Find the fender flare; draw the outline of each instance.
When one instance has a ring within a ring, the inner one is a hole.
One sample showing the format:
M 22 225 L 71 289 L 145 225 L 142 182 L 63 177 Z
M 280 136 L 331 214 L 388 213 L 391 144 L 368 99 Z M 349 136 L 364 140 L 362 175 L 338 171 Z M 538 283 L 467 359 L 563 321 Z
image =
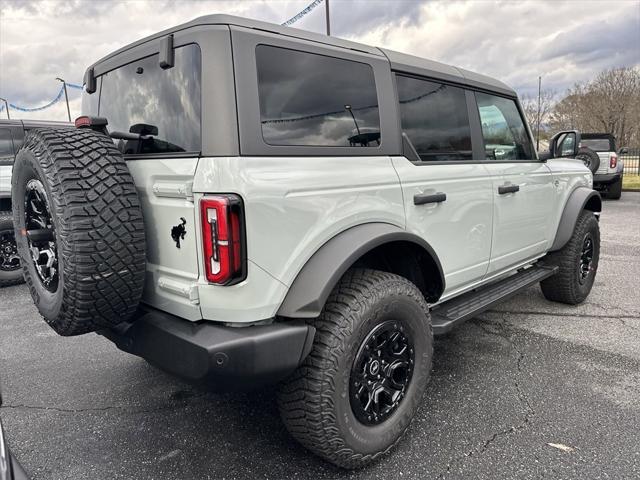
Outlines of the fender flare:
M 383 223 L 367 223 L 350 228 L 336 235 L 317 250 L 306 263 L 297 275 L 277 313 L 278 316 L 290 318 L 315 318 L 319 316 L 329 295 L 339 280 L 353 264 L 365 254 L 373 249 L 386 243 L 398 241 L 406 241 L 416 244 L 424 249 L 434 261 L 440 276 L 441 288 L 439 294 L 444 290 L 445 284 L 444 274 L 439 260 L 433 249 L 425 240 L 394 225 Z
M 554 241 L 549 251 L 556 251 L 562 248 L 568 242 L 572 235 L 578 218 L 581 212 L 586 209 L 595 212 L 601 212 L 602 204 L 601 198 L 598 192 L 588 187 L 577 187 L 570 195 L 565 205 L 555 237 Z

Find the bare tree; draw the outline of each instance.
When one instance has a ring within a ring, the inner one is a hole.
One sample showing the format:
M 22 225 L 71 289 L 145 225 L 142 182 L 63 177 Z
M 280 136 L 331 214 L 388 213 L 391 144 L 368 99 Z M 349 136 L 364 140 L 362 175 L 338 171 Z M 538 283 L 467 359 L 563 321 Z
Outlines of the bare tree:
M 567 92 L 566 96 L 556 104 L 550 116 L 550 123 L 554 130 L 567 129 L 577 129 L 583 132 L 611 133 L 615 136 L 619 146 L 640 145 L 640 67 L 625 67 L 601 72 L 593 81 L 585 84 L 577 84 Z
M 538 95 L 532 95 L 526 94 L 521 98 L 521 102 L 524 113 L 534 135 L 536 136 L 538 120 L 538 107 L 540 114 L 539 120 L 540 124 L 540 134 L 541 138 L 548 138 L 548 132 L 547 123 L 555 104 L 555 99 L 557 95 L 554 90 L 546 89 L 541 91 L 540 98 L 540 105 L 538 105 Z

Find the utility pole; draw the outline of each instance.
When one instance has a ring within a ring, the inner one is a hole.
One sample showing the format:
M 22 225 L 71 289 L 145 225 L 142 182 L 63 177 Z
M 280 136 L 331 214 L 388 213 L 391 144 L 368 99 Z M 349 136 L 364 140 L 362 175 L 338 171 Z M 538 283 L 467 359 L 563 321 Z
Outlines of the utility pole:
M 344 105 L 345 109 L 350 113 L 355 124 L 358 135 L 361 135 L 361 132 L 356 120 L 356 119 L 352 111 L 352 106 L 350 105 Z
M 539 76 L 538 102 L 537 117 L 537 123 L 536 144 L 536 150 L 539 150 L 539 146 L 540 124 L 541 118 L 540 120 L 541 110 L 541 76 Z
M 327 36 L 330 36 L 330 17 L 329 0 L 324 0 L 325 2 L 326 22 L 326 32 Z
M 9 108 L 9 106 L 7 100 L 3 98 L 0 98 L 0 101 L 2 101 L 4 102 L 7 115 L 7 119 L 10 119 Z
M 68 118 L 69 122 L 71 122 L 71 118 L 70 111 L 68 96 L 66 85 L 66 81 L 58 77 L 55 79 L 63 83 L 63 87 L 65 96 L 67 110 L 68 114 Z

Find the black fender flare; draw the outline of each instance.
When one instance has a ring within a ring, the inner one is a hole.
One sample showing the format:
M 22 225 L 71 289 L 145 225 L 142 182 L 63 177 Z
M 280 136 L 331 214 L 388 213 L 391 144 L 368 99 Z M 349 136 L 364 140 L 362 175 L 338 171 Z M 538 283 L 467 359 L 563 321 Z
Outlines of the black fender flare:
M 329 295 L 340 279 L 353 264 L 365 254 L 373 249 L 386 243 L 400 241 L 410 242 L 424 248 L 434 262 L 440 275 L 440 291 L 438 296 L 444 291 L 445 281 L 443 270 L 439 260 L 432 247 L 422 238 L 406 231 L 394 225 L 385 223 L 367 223 L 350 228 L 336 235 L 317 250 L 306 263 L 297 275 L 277 313 L 278 316 L 290 318 L 315 318 L 319 316 Z
M 570 195 L 565 205 L 552 246 L 549 251 L 556 251 L 562 248 L 568 242 L 572 235 L 578 218 L 581 212 L 586 209 L 595 212 L 601 212 L 602 204 L 601 198 L 598 192 L 588 187 L 577 187 Z

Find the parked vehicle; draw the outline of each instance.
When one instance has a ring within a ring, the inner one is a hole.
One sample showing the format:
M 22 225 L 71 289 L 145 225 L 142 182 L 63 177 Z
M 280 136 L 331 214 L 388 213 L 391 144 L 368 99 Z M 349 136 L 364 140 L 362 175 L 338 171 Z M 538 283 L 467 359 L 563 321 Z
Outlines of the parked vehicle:
M 581 136 L 581 147 L 578 154 L 578 158 L 582 159 L 587 167 L 594 173 L 593 180 L 595 190 L 604 191 L 609 199 L 620 199 L 622 194 L 623 174 L 624 165 L 617 153 L 614 135 L 602 133 L 583 133 Z
M 24 282 L 15 241 L 11 209 L 11 175 L 16 153 L 23 144 L 26 132 L 34 128 L 45 127 L 50 128 L 71 127 L 71 123 L 62 122 L 7 120 L 0 120 L 0 288 Z
M 11 454 L 2 424 L 0 419 L 0 480 L 29 480 L 23 468 L 14 456 Z M 0 407 L 3 403 L 1 390 L 0 392 Z
M 552 143 L 548 161 L 538 158 L 515 91 L 495 79 L 429 60 L 299 30 L 229 16 L 213 15 L 158 33 L 112 53 L 87 69 L 82 112 L 74 130 L 37 130 L 29 134 L 17 158 L 12 185 L 15 227 L 26 234 L 18 238 L 18 251 L 26 266 L 26 280 L 36 305 L 50 326 L 62 336 L 97 331 L 119 347 L 187 380 L 211 382 L 220 389 L 249 388 L 280 381 L 279 406 L 287 429 L 306 447 L 331 462 L 347 468 L 360 467 L 393 448 L 413 419 L 430 376 L 434 337 L 525 287 L 539 282 L 547 299 L 572 304 L 581 303 L 591 291 L 598 266 L 600 197 L 592 188 L 592 173 L 575 157 L 581 136 L 575 131 L 562 132 Z

